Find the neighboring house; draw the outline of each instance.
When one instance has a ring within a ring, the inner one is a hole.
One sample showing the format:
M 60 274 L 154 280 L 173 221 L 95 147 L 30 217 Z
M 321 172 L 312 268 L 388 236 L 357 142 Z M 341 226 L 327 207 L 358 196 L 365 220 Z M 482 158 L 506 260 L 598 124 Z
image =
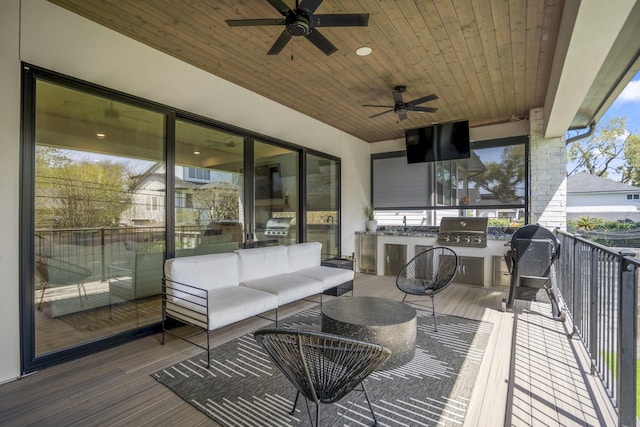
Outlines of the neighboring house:
M 176 225 L 207 225 L 210 221 L 223 219 L 238 221 L 240 203 L 239 198 L 239 191 L 232 186 L 227 175 L 207 169 L 187 167 L 178 167 L 175 176 L 175 191 Z M 121 222 L 127 225 L 152 225 L 163 226 L 165 215 L 165 183 L 166 177 L 164 164 L 157 163 L 135 178 L 135 182 L 131 188 L 132 196 L 131 207 L 121 215 Z M 224 195 L 232 191 L 231 202 L 224 200 Z M 221 206 L 226 207 L 220 214 Z
M 602 218 L 608 220 L 615 220 L 640 222 L 640 212 L 638 208 L 640 204 L 640 187 L 616 182 L 587 173 L 581 173 L 567 177 L 567 220 L 576 219 L 586 216 Z
M 162 163 L 155 164 L 142 174 L 136 177 L 133 185 L 131 189 L 132 194 L 131 207 L 121 215 L 121 222 L 130 225 L 164 225 L 165 211 L 164 191 L 166 186 L 165 167 Z

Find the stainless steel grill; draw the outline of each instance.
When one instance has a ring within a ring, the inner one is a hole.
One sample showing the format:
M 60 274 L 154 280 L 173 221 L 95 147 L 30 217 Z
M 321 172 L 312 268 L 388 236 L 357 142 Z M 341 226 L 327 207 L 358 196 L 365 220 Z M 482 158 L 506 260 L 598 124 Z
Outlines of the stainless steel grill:
M 488 218 L 472 217 L 446 217 L 441 219 L 437 240 L 438 244 L 445 246 L 457 246 L 480 247 L 487 247 Z
M 266 227 L 264 232 L 265 236 L 278 237 L 287 237 L 291 223 L 292 218 L 271 218 L 266 222 Z

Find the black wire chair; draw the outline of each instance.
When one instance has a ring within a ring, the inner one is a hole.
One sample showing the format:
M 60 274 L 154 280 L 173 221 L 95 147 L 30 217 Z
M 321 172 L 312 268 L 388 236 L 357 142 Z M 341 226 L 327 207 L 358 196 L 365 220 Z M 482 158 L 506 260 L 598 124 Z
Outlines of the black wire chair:
M 452 249 L 445 247 L 435 247 L 426 250 L 418 254 L 406 264 L 398 274 L 396 281 L 396 285 L 405 295 L 402 300 L 404 303 L 408 295 L 427 296 L 431 298 L 434 323 L 434 330 L 437 331 L 436 313 L 435 306 L 435 295 L 447 287 L 453 279 L 456 273 L 458 266 L 458 256 Z
M 383 346 L 327 333 L 286 329 L 263 329 L 255 332 L 254 336 L 256 340 L 297 390 L 296 397 L 290 414 L 294 414 L 300 394 L 305 396 L 311 425 L 313 421 L 308 401 L 316 403 L 315 426 L 319 426 L 320 414 L 320 404 L 330 404 L 336 402 L 353 390 L 363 392 L 374 420 L 374 425 L 378 424 L 363 381 L 369 375 L 381 366 L 391 356 L 391 351 Z M 361 384 L 361 389 L 355 390 Z

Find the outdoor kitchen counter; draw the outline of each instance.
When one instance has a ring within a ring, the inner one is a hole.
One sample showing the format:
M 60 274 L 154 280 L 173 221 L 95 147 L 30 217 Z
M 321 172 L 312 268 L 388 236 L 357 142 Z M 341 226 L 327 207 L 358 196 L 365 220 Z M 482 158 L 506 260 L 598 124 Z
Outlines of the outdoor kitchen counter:
M 362 235 L 376 236 L 376 265 L 377 275 L 384 275 L 386 258 L 385 251 L 385 245 L 392 244 L 406 245 L 406 257 L 407 261 L 417 255 L 416 246 L 448 246 L 444 244 L 437 244 L 437 238 L 438 234 L 437 229 L 429 230 L 420 229 L 416 231 L 409 227 L 407 231 L 402 230 L 403 227 L 392 227 L 374 232 L 364 231 L 356 232 L 356 250 L 357 256 L 359 250 L 358 237 Z M 498 255 L 501 259 L 508 248 L 504 245 L 510 243 L 511 233 L 507 233 L 502 227 L 489 227 L 487 238 L 487 246 L 482 248 L 458 246 L 450 246 L 458 255 L 464 257 L 483 258 L 483 282 L 485 287 L 494 287 L 494 273 L 493 257 Z

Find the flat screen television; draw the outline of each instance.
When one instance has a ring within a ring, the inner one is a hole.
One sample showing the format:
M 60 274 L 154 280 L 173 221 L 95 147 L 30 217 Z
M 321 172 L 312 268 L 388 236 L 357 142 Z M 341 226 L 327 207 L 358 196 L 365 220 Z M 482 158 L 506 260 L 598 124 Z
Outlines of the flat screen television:
M 409 129 L 405 131 L 405 138 L 407 157 L 408 163 L 433 162 L 438 161 L 462 159 L 470 157 L 469 125 L 467 120 L 455 122 L 435 125 L 413 129 Z

